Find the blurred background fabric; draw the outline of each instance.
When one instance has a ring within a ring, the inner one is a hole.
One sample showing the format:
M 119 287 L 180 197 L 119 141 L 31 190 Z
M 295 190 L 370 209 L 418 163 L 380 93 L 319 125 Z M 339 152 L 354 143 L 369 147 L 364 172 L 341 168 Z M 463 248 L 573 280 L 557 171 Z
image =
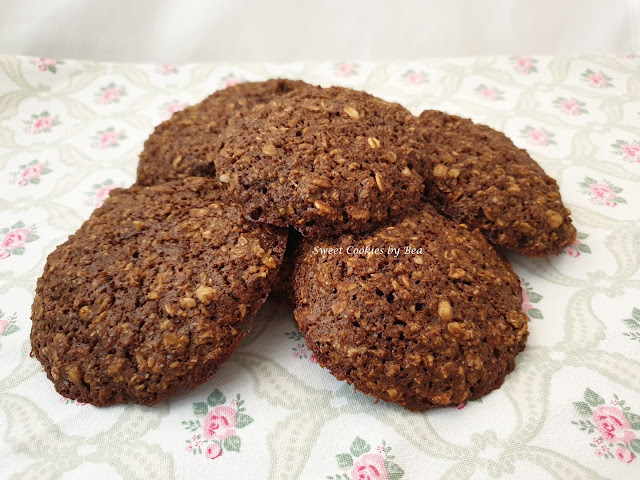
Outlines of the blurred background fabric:
M 24 0 L 18 1 L 0 0 L 0 52 L 12 54 L 127 62 L 237 62 L 351 59 L 384 61 L 436 57 L 527 54 L 573 55 L 585 53 L 624 53 L 640 51 L 640 0 L 536 0 L 463 0 L 451 1 L 429 0 L 320 0 L 314 1 L 278 0 L 265 2 L 248 0 L 114 0 L 102 2 Z

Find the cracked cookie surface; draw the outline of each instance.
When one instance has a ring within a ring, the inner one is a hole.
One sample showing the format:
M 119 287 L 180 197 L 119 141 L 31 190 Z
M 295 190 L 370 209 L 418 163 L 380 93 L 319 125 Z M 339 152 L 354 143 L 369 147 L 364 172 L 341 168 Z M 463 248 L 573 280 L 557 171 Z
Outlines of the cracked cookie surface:
M 42 277 L 38 281 L 32 311 L 31 347 L 59 394 L 99 406 L 129 402 L 152 405 L 168 397 L 181 386 L 194 387 L 208 380 L 235 349 L 251 325 L 251 319 L 266 298 L 285 251 L 286 230 L 245 221 L 237 204 L 229 201 L 216 180 L 192 177 L 147 188 L 117 189 L 68 240 L 49 255 Z
M 405 108 L 382 100 L 366 93 L 339 87 L 326 88 L 310 87 L 288 93 L 231 120 L 221 139 L 220 150 L 215 157 L 216 173 L 220 181 L 229 184 L 231 194 L 243 207 L 246 215 L 256 221 L 294 227 L 305 236 L 326 236 L 346 231 L 353 232 L 367 231 L 379 224 L 399 215 L 411 206 L 418 204 L 422 186 L 422 178 L 414 169 L 424 152 L 414 133 L 414 118 Z
M 245 111 L 257 104 L 263 103 L 297 88 L 304 88 L 307 84 L 301 81 L 278 79 L 273 79 L 262 82 L 249 82 L 231 86 L 215 92 L 197 104 L 175 113 L 167 120 L 158 125 L 146 141 L 140 157 L 137 173 L 137 184 L 147 186 L 192 176 L 215 176 L 213 157 L 218 137 L 227 124 L 228 119 Z
M 472 228 L 477 228 L 493 243 L 530 256 L 545 256 L 559 253 L 575 240 L 576 232 L 569 216 L 570 211 L 563 205 L 558 185 L 529 155 L 525 150 L 517 148 L 509 138 L 488 126 L 474 123 L 470 120 L 433 110 L 426 110 L 420 115 L 418 133 L 425 143 L 427 158 L 422 174 L 425 178 L 425 198 L 441 213 Z
M 431 205 L 425 205 L 397 223 L 360 236 L 346 235 L 337 238 L 304 241 L 302 251 L 296 261 L 294 284 L 296 302 L 295 317 L 308 345 L 322 366 L 328 368 L 336 378 L 347 381 L 360 391 L 416 411 L 454 404 L 480 397 L 501 386 L 506 375 L 515 368 L 515 356 L 524 349 L 527 336 L 527 316 L 521 311 L 522 297 L 519 279 L 505 259 L 479 234 L 443 217 Z M 355 254 L 347 249 L 354 246 L 362 248 L 369 246 L 368 253 Z M 390 245 L 401 248 L 399 255 L 385 253 Z M 376 253 L 374 248 L 381 248 L 384 253 Z

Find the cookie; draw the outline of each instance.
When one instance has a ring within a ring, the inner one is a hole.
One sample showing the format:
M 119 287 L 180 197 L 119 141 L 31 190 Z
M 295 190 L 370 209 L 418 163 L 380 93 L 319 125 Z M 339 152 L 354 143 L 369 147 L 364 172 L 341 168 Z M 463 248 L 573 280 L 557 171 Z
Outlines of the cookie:
M 192 176 L 215 176 L 213 156 L 218 137 L 230 117 L 256 105 L 270 100 L 292 90 L 306 86 L 305 82 L 281 79 L 274 79 L 263 82 L 241 83 L 215 92 L 196 105 L 175 113 L 167 120 L 158 125 L 145 143 L 140 157 L 137 174 L 137 184 L 147 186 Z
M 353 384 L 359 391 L 416 411 L 454 404 L 480 397 L 500 387 L 506 375 L 515 368 L 515 356 L 524 349 L 527 336 L 527 316 L 521 311 L 522 295 L 519 280 L 508 263 L 480 234 L 439 215 L 432 206 L 426 205 L 421 209 L 409 214 L 400 222 L 360 236 L 344 235 L 338 238 L 306 241 L 296 262 L 294 282 L 296 300 L 295 317 L 308 345 L 322 366 L 328 368 L 335 377 Z M 397 254 L 388 250 L 390 246 L 400 249 Z
M 362 232 L 401 214 L 406 208 L 418 204 L 423 180 L 414 169 L 424 151 L 415 135 L 412 115 L 400 105 L 386 102 L 366 93 L 338 87 L 327 88 L 309 87 L 288 93 L 231 120 L 221 139 L 219 153 L 214 156 L 218 180 L 229 184 L 231 195 L 242 205 L 246 215 L 253 220 L 280 226 L 293 226 L 305 236 L 325 236 L 347 231 Z
M 300 234 L 293 228 L 289 228 L 289 232 L 287 246 L 282 263 L 274 281 L 269 298 L 282 302 L 293 304 L 295 300 L 293 292 L 293 274 L 295 265 L 295 261 L 302 238 Z
M 474 229 L 478 229 L 493 243 L 530 256 L 544 256 L 558 254 L 575 240 L 576 232 L 569 216 L 570 211 L 563 205 L 558 185 L 528 154 L 525 150 L 517 148 L 510 139 L 503 134 L 487 126 L 474 123 L 470 120 L 428 109 L 420 115 L 418 133 L 424 142 L 428 160 L 422 173 L 425 178 L 425 198 L 443 214 Z
M 38 281 L 32 311 L 31 341 L 34 352 L 59 394 L 98 406 L 129 402 L 152 405 L 167 398 L 181 386 L 194 387 L 210 379 L 238 345 L 250 326 L 252 317 L 266 298 L 283 256 L 286 242 L 286 231 L 249 222 L 242 217 L 238 205 L 221 201 L 225 196 L 214 179 L 189 178 L 152 187 L 114 190 L 101 208 L 97 209 L 78 231 L 48 257 L 43 275 Z

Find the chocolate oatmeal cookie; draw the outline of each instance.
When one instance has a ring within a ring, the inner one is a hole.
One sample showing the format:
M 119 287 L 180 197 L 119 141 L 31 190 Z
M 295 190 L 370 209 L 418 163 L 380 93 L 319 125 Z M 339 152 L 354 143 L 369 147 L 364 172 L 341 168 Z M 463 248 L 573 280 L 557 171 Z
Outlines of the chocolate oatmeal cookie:
M 266 298 L 283 256 L 286 242 L 286 230 L 245 221 L 237 204 L 228 202 L 214 179 L 188 178 L 152 187 L 114 190 L 101 208 L 97 209 L 79 230 L 49 256 L 42 277 L 38 280 L 32 314 L 31 340 L 33 351 L 58 392 L 67 397 L 99 406 L 129 402 L 152 405 L 168 397 L 181 386 L 194 387 L 208 380 L 231 354 L 250 327 L 252 317 Z
M 294 282 L 296 301 L 295 317 L 308 345 L 322 366 L 328 368 L 335 377 L 353 384 L 359 390 L 383 400 L 397 403 L 411 410 L 420 411 L 478 398 L 500 387 L 506 375 L 515 368 L 515 356 L 524 349 L 527 336 L 527 317 L 521 310 L 522 298 L 519 280 L 506 260 L 495 251 L 480 234 L 439 215 L 432 206 L 426 205 L 395 224 L 360 236 L 344 235 L 338 238 L 306 241 L 296 263 Z M 401 249 L 398 254 L 387 252 L 390 246 Z M 356 248 L 366 253 L 353 253 Z
M 523 150 L 518 148 L 504 134 L 484 125 L 476 124 L 470 120 L 428 109 L 420 115 L 418 134 L 424 141 L 428 159 L 422 172 L 425 178 L 425 198 L 441 213 L 472 228 L 477 228 L 493 243 L 530 256 L 545 256 L 559 253 L 575 240 L 576 232 L 569 216 L 570 212 L 563 204 L 557 183 Z
M 182 111 L 174 113 L 171 118 L 158 125 L 145 143 L 140 158 L 137 175 L 137 184 L 147 186 L 192 176 L 215 176 L 215 169 L 213 159 L 214 149 L 220 133 L 226 125 L 229 118 L 258 104 L 266 102 L 294 89 L 308 86 L 305 82 L 281 79 L 275 79 L 262 82 L 243 83 L 217 91 L 196 105 L 188 107 Z
M 231 194 L 242 205 L 247 216 L 254 220 L 279 226 L 293 226 L 305 236 L 324 236 L 346 231 L 359 232 L 370 230 L 376 225 L 399 215 L 408 208 L 418 203 L 422 187 L 422 179 L 412 167 L 418 164 L 425 151 L 415 134 L 413 116 L 400 105 L 386 102 L 366 93 L 338 87 L 327 88 L 307 87 L 279 97 L 266 104 L 254 107 L 249 113 L 232 119 L 221 137 L 220 151 L 214 157 L 218 179 L 229 184 Z
M 294 304 L 295 300 L 293 292 L 293 275 L 295 264 L 295 257 L 297 256 L 302 237 L 295 229 L 289 227 L 289 233 L 287 242 L 287 246 L 282 263 L 274 281 L 269 298 L 272 298 L 279 301 Z

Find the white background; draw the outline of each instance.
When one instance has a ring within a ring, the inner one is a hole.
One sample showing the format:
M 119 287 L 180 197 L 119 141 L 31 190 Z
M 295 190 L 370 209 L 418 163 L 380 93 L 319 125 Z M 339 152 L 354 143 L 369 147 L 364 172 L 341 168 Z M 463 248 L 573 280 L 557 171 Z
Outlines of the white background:
M 433 0 L 421 1 L 399 0 L 288 0 L 265 1 L 239 0 L 115 0 L 99 1 L 61 0 L 0 0 L 0 53 L 115 61 L 144 62 L 281 61 L 338 59 L 389 60 L 460 56 L 531 54 L 627 53 L 640 51 L 640 0 Z

